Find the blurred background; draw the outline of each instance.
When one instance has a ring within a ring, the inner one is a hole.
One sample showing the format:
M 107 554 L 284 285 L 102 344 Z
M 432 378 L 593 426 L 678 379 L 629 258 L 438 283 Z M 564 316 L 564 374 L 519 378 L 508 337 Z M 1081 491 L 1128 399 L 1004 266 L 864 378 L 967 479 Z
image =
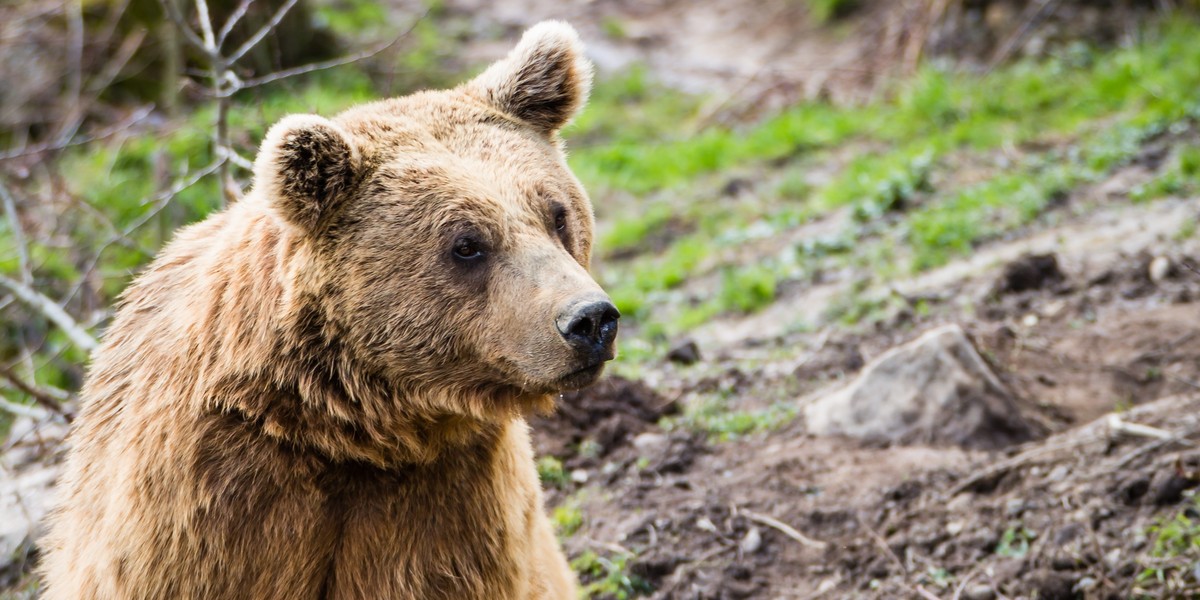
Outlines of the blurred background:
M 623 312 L 619 357 L 600 386 L 567 396 L 558 415 L 534 422 L 539 464 L 553 517 L 588 596 L 600 598 L 1026 598 L 1196 597 L 1200 570 L 1200 516 L 1192 496 L 1200 456 L 1192 456 L 1200 361 L 1196 228 L 1200 212 L 1200 5 L 1190 0 L 27 0 L 0 0 L 0 534 L 0 598 L 36 597 L 37 524 L 51 498 L 62 443 L 87 362 L 122 290 L 178 228 L 240 199 L 264 130 L 288 112 L 333 114 L 358 102 L 460 83 L 506 52 L 527 26 L 551 17 L 577 27 L 599 72 L 590 105 L 565 132 L 572 166 L 592 195 L 599 225 L 594 273 Z

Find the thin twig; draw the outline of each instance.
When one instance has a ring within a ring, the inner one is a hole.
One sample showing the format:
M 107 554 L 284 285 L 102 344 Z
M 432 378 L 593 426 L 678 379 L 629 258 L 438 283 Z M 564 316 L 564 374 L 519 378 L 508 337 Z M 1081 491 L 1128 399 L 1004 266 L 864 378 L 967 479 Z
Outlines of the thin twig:
M 195 0 L 196 9 L 204 46 L 216 57 L 218 51 L 216 40 L 213 30 L 209 11 L 206 0 Z
M 862 516 L 856 514 L 856 519 L 861 527 L 866 531 L 873 541 L 900 570 L 906 578 L 908 574 L 908 569 L 901 559 L 895 554 L 885 540 L 875 529 L 870 526 Z
M 32 285 L 32 274 L 26 238 L 17 212 L 14 198 L 4 182 L 0 179 L 0 199 L 3 203 L 6 216 L 10 224 L 18 256 L 18 266 L 22 283 L 26 285 Z
M 235 91 L 264 85 L 288 78 L 313 72 L 342 66 L 370 58 L 392 47 L 412 31 L 416 24 L 407 31 L 390 41 L 364 51 L 328 60 L 313 63 L 283 70 L 260 77 L 248 79 L 241 82 Z
M 55 302 L 31 287 L 0 274 L 0 286 L 6 289 L 25 305 L 37 311 L 63 330 L 75 345 L 88 353 L 98 346 L 96 339 L 72 317 Z
M 227 19 L 217 36 L 216 45 L 218 49 L 222 47 L 236 25 L 246 13 L 253 0 L 242 0 L 239 4 Z
M 131 127 L 148 116 L 153 112 L 154 105 L 146 105 L 134 111 L 129 117 L 114 125 L 89 136 L 78 136 L 66 141 L 47 143 L 24 147 L 5 153 L 0 153 L 0 161 L 15 159 L 51 151 L 55 151 L 85 144 L 112 136 Z
M 0 397 L 0 411 L 6 412 L 21 417 L 26 417 L 37 421 L 41 421 L 49 418 L 52 413 L 39 407 L 19 404 Z
M 74 115 L 83 112 L 81 104 L 83 85 L 83 72 L 84 30 L 82 10 L 82 0 L 67 0 L 66 5 L 68 32 L 68 51 L 70 70 L 67 89 L 65 95 L 70 98 L 70 114 Z M 75 133 L 70 126 L 74 119 L 69 119 L 58 132 L 56 137 L 59 143 L 63 143 L 71 139 Z
M 938 597 L 927 590 L 922 586 L 918 584 L 914 589 L 916 593 L 926 600 L 942 600 Z
M 60 390 L 51 390 L 39 387 L 23 380 L 12 370 L 6 367 L 0 366 L 0 377 L 8 381 L 14 388 L 27 395 L 43 408 L 58 414 L 70 421 L 71 419 L 61 404 L 69 398 L 69 394 Z
M 234 64 L 262 40 L 267 35 L 275 29 L 284 17 L 297 2 L 297 0 L 286 0 L 288 1 L 275 12 L 270 20 L 245 42 L 227 57 L 227 64 Z M 204 0 L 197 0 L 201 2 Z
M 790 526 L 772 517 L 744 509 L 739 511 L 746 516 L 750 520 L 775 529 L 790 538 L 805 546 L 823 551 L 829 545 L 825 542 L 810 538 L 802 534 Z
M 210 49 L 195 31 L 190 26 L 173 1 L 169 0 L 159 0 L 162 6 L 166 15 L 174 24 L 179 31 L 183 34 L 186 41 L 210 58 L 214 58 L 211 53 Z

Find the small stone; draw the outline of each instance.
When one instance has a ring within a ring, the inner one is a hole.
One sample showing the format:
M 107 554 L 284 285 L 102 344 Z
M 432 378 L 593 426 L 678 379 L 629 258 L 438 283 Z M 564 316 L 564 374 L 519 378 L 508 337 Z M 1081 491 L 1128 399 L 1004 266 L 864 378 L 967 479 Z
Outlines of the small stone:
M 1111 568 L 1116 568 L 1120 563 L 1122 552 L 1120 548 L 1115 548 L 1105 554 L 1104 561 L 1107 566 Z
M 642 456 L 658 454 L 662 452 L 668 446 L 669 442 L 668 438 L 665 434 L 650 432 L 645 432 L 634 437 L 632 441 L 633 445 Z
M 700 517 L 696 522 L 696 526 L 698 529 L 712 533 L 716 533 L 718 530 L 714 523 L 706 517 Z
M 835 587 L 840 579 L 826 579 L 820 583 L 816 591 L 817 595 L 821 595 L 830 591 Z
M 1148 266 L 1148 276 L 1153 283 L 1158 284 L 1167 279 L 1172 275 L 1173 269 L 1173 265 L 1170 259 L 1164 256 L 1158 256 L 1151 260 Z
M 1098 581 L 1091 577 L 1083 577 L 1073 587 L 1072 591 L 1076 593 L 1086 593 L 1096 588 Z
M 970 586 L 964 591 L 963 598 L 966 600 L 993 600 L 996 596 L 994 589 L 990 585 L 984 584 L 976 584 Z
M 570 476 L 571 480 L 575 483 L 582 484 L 587 482 L 589 478 L 587 471 L 583 469 L 576 469 L 571 472 Z
M 1015 518 L 1020 516 L 1026 509 L 1026 504 L 1024 500 L 1020 498 L 1014 498 L 1009 500 L 1008 500 L 1005 506 L 1005 513 L 1010 518 Z
M 948 535 L 952 536 L 956 536 L 964 530 L 965 526 L 964 521 L 951 521 L 946 524 L 946 531 Z
M 1024 327 L 1031 328 L 1037 325 L 1039 321 L 1039 317 L 1033 313 L 1028 313 L 1023 317 L 1021 322 Z
M 1047 480 L 1053 482 L 1059 482 L 1064 480 L 1069 474 L 1069 469 L 1064 465 L 1059 465 L 1052 470 L 1047 476 Z
M 1163 506 L 1177 503 L 1182 500 L 1185 491 L 1196 486 L 1197 481 L 1180 475 L 1176 473 L 1172 473 L 1160 479 L 1154 487 L 1153 496 L 1153 501 L 1156 505 Z
M 751 527 L 739 543 L 740 550 L 745 554 L 752 554 L 756 552 L 761 548 L 762 542 L 761 533 L 757 527 Z
M 691 365 L 697 363 L 700 359 L 700 352 L 698 346 L 694 340 L 688 339 L 670 349 L 667 355 L 667 359 L 672 362 L 684 365 Z

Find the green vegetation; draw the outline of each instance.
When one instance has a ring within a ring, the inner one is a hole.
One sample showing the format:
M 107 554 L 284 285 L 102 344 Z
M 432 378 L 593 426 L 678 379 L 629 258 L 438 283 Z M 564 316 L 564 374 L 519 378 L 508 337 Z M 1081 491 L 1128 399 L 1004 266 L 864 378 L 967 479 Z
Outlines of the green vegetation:
M 575 534 L 583 526 L 583 515 L 576 500 L 572 499 L 555 508 L 552 512 L 551 516 L 551 520 L 560 538 L 567 538 Z
M 1031 542 L 1037 537 L 1035 532 L 1023 526 L 1017 525 L 1008 528 L 1004 531 L 998 544 L 995 550 L 996 554 L 1003 557 L 1014 558 L 1023 558 L 1028 554 Z
M 565 470 L 560 460 L 552 456 L 543 456 L 537 460 L 537 471 L 544 486 L 549 486 L 563 488 L 569 484 L 570 480 L 569 475 Z
M 1044 60 L 1019 62 L 984 76 L 953 73 L 928 64 L 884 98 L 862 106 L 837 107 L 821 102 L 802 103 L 754 124 L 698 127 L 699 101 L 661 92 L 641 72 L 597 83 L 597 96 L 573 130 L 571 164 L 594 194 L 616 200 L 598 208 L 608 225 L 597 249 L 610 256 L 598 274 L 625 317 L 622 362 L 658 355 L 665 340 L 728 314 L 756 312 L 774 301 L 781 284 L 845 266 L 867 267 L 871 277 L 828 311 L 828 316 L 851 324 L 901 307 L 897 299 L 858 297 L 890 277 L 935 268 L 972 251 L 979 244 L 1035 222 L 1079 188 L 1098 182 L 1137 156 L 1148 140 L 1189 131 L 1200 112 L 1194 92 L 1200 85 L 1198 26 L 1178 21 L 1147 32 L 1140 44 L 1100 51 L 1078 43 Z M 1190 147 L 1173 152 L 1157 177 L 1129 194 L 1136 201 L 1200 191 L 1200 151 Z M 841 214 L 851 217 L 840 232 L 820 238 L 786 239 L 789 230 Z M 751 197 L 713 196 L 730 172 L 750 174 Z M 833 165 L 828 176 L 807 178 L 810 168 Z M 660 233 L 675 222 L 687 225 L 668 239 Z M 790 247 L 771 246 L 770 239 L 786 240 Z
M 1195 585 L 1196 579 L 1192 566 L 1200 559 L 1200 519 L 1196 518 L 1196 510 L 1200 505 L 1200 501 L 1194 500 L 1188 506 L 1174 515 L 1161 517 L 1147 529 L 1147 535 L 1153 542 L 1146 558 L 1143 559 L 1143 569 L 1138 578 L 1139 584 L 1155 584 L 1163 586 L 1170 590 L 1183 590 Z
M 717 392 L 687 406 L 686 412 L 682 415 L 665 420 L 662 424 L 668 430 L 678 427 L 705 433 L 715 441 L 726 441 L 747 435 L 773 430 L 791 421 L 796 415 L 798 410 L 793 402 L 780 402 L 763 409 L 743 410 L 730 410 L 728 403 L 730 392 Z
M 614 598 L 618 600 L 625 600 L 637 594 L 653 591 L 645 581 L 628 572 L 628 566 L 633 556 L 627 553 L 619 552 L 606 557 L 589 550 L 571 562 L 571 566 L 580 576 L 583 584 L 580 594 L 581 598 Z

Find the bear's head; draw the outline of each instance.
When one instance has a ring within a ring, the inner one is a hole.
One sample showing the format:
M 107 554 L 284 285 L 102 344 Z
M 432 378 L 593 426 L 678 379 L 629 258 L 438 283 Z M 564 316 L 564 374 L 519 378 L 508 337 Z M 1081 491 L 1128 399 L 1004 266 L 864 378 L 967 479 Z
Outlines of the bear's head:
M 566 165 L 558 132 L 584 105 L 592 76 L 575 31 L 564 23 L 546 22 L 529 29 L 513 51 L 474 79 L 450 91 L 429 91 L 360 106 L 330 119 L 309 115 L 289 115 L 269 131 L 255 165 L 255 189 L 246 202 L 259 202 L 280 220 L 293 239 L 285 296 L 299 339 L 348 357 L 327 368 L 339 371 L 365 371 L 403 389 L 422 390 L 430 409 L 475 416 L 548 407 L 549 395 L 593 383 L 615 352 L 618 312 L 588 272 L 594 219 L 588 196 Z

